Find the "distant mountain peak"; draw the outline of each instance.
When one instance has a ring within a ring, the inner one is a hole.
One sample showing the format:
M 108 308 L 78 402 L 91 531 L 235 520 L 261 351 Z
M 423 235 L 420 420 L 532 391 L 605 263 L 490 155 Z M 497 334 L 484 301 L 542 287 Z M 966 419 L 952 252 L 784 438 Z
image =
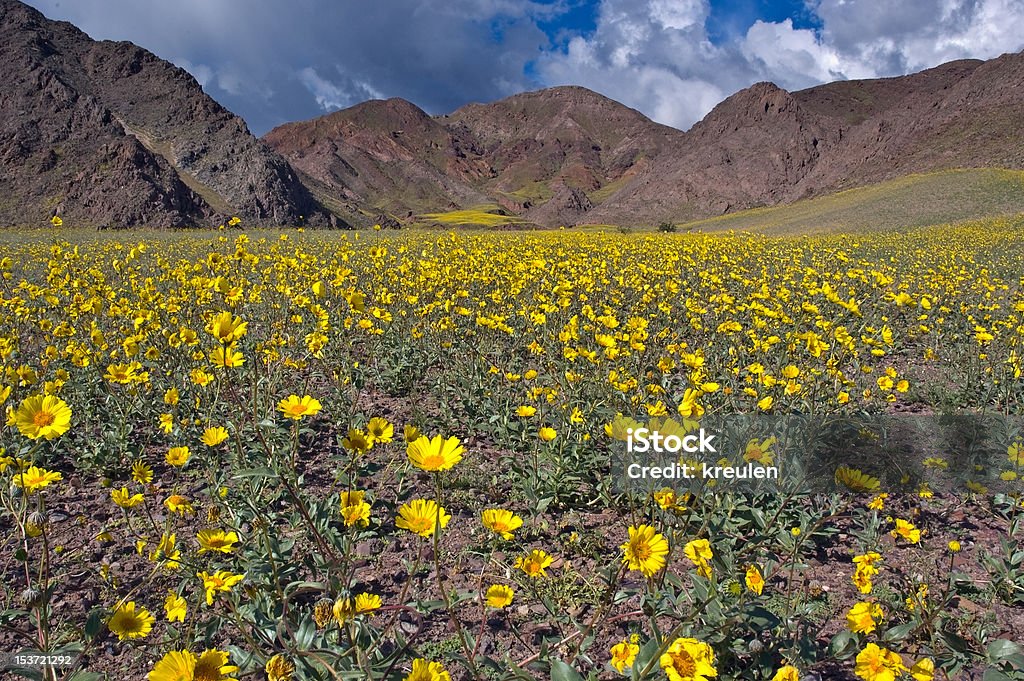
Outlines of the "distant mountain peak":
M 837 82 L 790 93 L 771 82 L 760 82 L 729 96 L 686 133 L 651 122 L 641 113 L 581 86 L 562 86 L 513 95 L 494 102 L 468 104 L 451 113 L 431 118 L 405 101 L 368 102 L 305 124 L 285 125 L 288 135 L 273 132 L 265 138 L 324 192 L 338 191 L 349 201 L 392 211 L 399 217 L 490 203 L 543 226 L 582 222 L 639 223 L 697 218 L 758 206 L 773 205 L 914 172 L 968 165 L 1023 167 L 1021 133 L 1012 121 L 1021 119 L 1024 87 L 1018 89 L 1020 54 L 989 61 L 961 60 L 898 78 Z M 329 120 L 345 120 L 344 132 L 325 125 Z M 954 138 L 971 134 L 972 145 L 955 145 Z M 313 138 L 318 151 L 308 153 Z
M 466 208 L 501 210 L 526 223 L 548 226 L 584 223 L 646 224 L 693 219 L 784 203 L 916 173 L 960 167 L 1024 168 L 1024 53 L 1008 54 L 988 61 L 958 60 L 903 77 L 834 82 L 790 93 L 770 82 L 759 82 L 728 97 L 686 132 L 655 123 L 639 112 L 585 87 L 568 85 L 516 94 L 494 102 L 468 104 L 448 114 L 432 116 L 404 98 L 372 100 L 310 120 L 279 126 L 257 141 L 243 122 L 206 95 L 192 76 L 131 43 L 96 42 L 69 24 L 51 21 L 17 0 L 0 0 L 0 192 L 12 200 L 0 203 L 0 223 L 39 222 L 56 212 L 81 224 L 203 224 L 232 212 L 252 221 L 288 223 L 331 214 L 332 224 L 417 221 L 421 215 Z

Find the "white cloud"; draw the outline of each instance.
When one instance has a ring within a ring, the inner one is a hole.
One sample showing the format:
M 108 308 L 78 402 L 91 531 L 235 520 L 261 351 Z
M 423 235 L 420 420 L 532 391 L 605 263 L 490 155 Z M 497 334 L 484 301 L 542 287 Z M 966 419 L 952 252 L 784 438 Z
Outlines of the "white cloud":
M 673 30 L 685 30 L 696 26 L 706 18 L 706 9 L 702 0 L 651 0 L 650 11 L 652 19 L 666 29 Z
M 291 0 L 288 4 L 271 0 L 177 0 L 173 2 L 141 2 L 130 0 L 28 0 L 49 17 L 71 21 L 97 39 L 129 40 L 182 65 L 205 83 L 207 92 L 244 117 L 255 132 L 261 133 L 278 124 L 322 114 L 325 106 L 349 105 L 380 94 L 405 97 L 432 113 L 446 113 L 469 101 L 489 101 L 537 86 L 523 70 L 550 42 L 536 22 L 562 13 L 570 0 L 528 2 L 521 0 L 389 0 L 385 2 L 340 2 L 336 0 Z
M 322 110 L 331 111 L 347 107 L 368 99 L 382 99 L 384 95 L 365 82 L 354 81 L 344 86 L 324 78 L 312 67 L 305 67 L 296 74 L 302 83 L 313 95 Z
M 602 0 L 596 30 L 589 36 L 572 38 L 564 51 L 547 53 L 538 63 L 538 71 L 547 85 L 578 84 L 588 86 L 638 109 L 660 122 L 685 129 L 705 115 L 720 99 L 759 80 L 770 80 L 787 89 L 799 89 L 834 80 L 893 76 L 921 70 L 958 58 L 989 58 L 1024 48 L 1024 0 L 928 0 L 884 3 L 877 0 L 808 0 L 807 8 L 820 21 L 820 30 L 794 27 L 792 19 L 776 22 L 754 21 L 743 36 L 712 46 L 705 25 L 710 12 L 709 0 Z
M 823 41 L 814 30 L 794 28 L 792 20 L 788 19 L 781 22 L 756 21 L 739 42 L 741 52 L 756 69 L 777 84 L 788 89 L 799 89 L 834 80 L 869 78 L 879 75 L 879 69 L 864 60 L 851 60 L 844 57 L 835 46 Z
M 204 89 L 207 85 L 213 81 L 215 73 L 211 67 L 205 64 L 195 64 L 183 57 L 180 57 L 169 60 L 173 63 L 191 74 Z
M 243 116 L 257 133 L 282 122 L 304 118 L 382 94 L 405 97 L 432 113 L 445 113 L 469 101 L 489 101 L 540 85 L 582 84 L 640 110 L 656 120 L 686 129 L 726 96 L 759 80 L 771 80 L 790 90 L 836 79 L 899 75 L 960 58 L 989 58 L 1024 48 L 1024 0 L 805 0 L 807 12 L 816 18 L 817 30 L 794 27 L 792 21 L 755 21 L 722 42 L 712 43 L 706 27 L 711 11 L 709 0 L 599 0 L 596 28 L 584 35 L 560 37 L 555 48 L 539 26 L 582 0 L 391 0 L 379 3 L 355 3 L 332 0 L 294 0 L 287 4 L 265 0 L 178 0 L 170 4 L 126 0 L 28 0 L 52 17 L 72 21 L 98 39 L 129 39 L 185 67 L 221 102 Z
M 1024 23 L 1024 0 L 921 0 L 913 2 L 877 2 L 873 0 L 817 0 L 812 8 L 823 24 L 821 41 L 834 48 L 848 68 L 858 67 L 882 75 L 893 75 L 916 71 L 959 58 L 991 58 L 1006 52 L 1019 51 L 1024 45 L 1024 34 L 1019 30 Z
M 349 100 L 347 94 L 335 84 L 320 77 L 313 67 L 306 67 L 298 72 L 299 79 L 314 96 L 319 106 L 323 109 L 328 111 L 338 109 L 347 105 Z
M 705 26 L 710 10 L 707 0 L 603 0 L 596 29 L 591 36 L 572 38 L 564 52 L 550 52 L 538 61 L 538 72 L 547 85 L 580 84 L 596 90 L 643 112 L 656 121 L 684 129 L 700 118 L 725 96 L 756 79 L 747 61 L 735 46 L 714 46 L 709 39 Z

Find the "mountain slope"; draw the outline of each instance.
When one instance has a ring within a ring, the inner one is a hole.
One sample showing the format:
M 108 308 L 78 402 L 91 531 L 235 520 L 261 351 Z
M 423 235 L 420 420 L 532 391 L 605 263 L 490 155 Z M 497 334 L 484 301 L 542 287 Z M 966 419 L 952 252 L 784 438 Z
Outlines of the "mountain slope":
M 1024 55 L 1012 54 L 988 61 L 962 60 L 899 78 L 838 82 L 790 93 L 770 83 L 758 83 L 727 98 L 686 133 L 655 124 L 636 111 L 580 87 L 561 87 L 513 96 L 493 103 L 468 105 L 451 114 L 432 118 L 404 100 L 373 101 L 314 120 L 280 127 L 264 138 L 316 185 L 369 213 L 384 212 L 403 219 L 422 213 L 496 206 L 524 221 L 551 226 L 582 223 L 641 224 L 699 219 L 756 207 L 779 205 L 918 173 L 955 168 L 1024 168 L 1024 134 L 1017 122 L 1024 119 Z
M 131 43 L 96 42 L 68 23 L 51 21 L 35 10 L 15 0 L 0 0 L 0 173 L 0 224 L 37 224 L 55 213 L 77 225 L 199 225 L 231 213 L 259 223 L 296 223 L 303 216 L 315 219 L 322 211 L 286 161 L 250 134 L 244 122 L 207 96 L 192 76 Z
M 192 76 L 131 43 L 96 42 L 70 24 L 50 21 L 18 0 L 0 0 L 0 225 L 39 224 L 55 214 L 78 225 L 199 225 L 237 214 L 251 224 L 324 223 L 361 225 L 430 222 L 436 215 L 503 213 L 502 225 L 649 224 L 690 221 L 790 203 L 918 174 L 957 168 L 1024 169 L 1024 54 L 1010 54 L 988 61 L 960 60 L 904 77 L 831 83 L 793 93 L 762 82 L 731 95 L 686 133 L 654 123 L 637 111 L 581 87 L 559 87 L 516 95 L 490 104 L 469 104 L 446 116 L 431 116 L 403 99 L 371 101 L 312 120 L 283 125 L 257 141 L 243 122 L 206 95 Z
M 1024 171 L 984 168 L 963 170 L 945 170 L 919 174 L 915 173 L 877 183 L 790 203 L 751 209 L 690 222 L 678 227 L 685 231 L 752 231 L 771 234 L 809 234 L 827 232 L 854 232 L 921 227 L 976 219 L 980 216 L 993 217 L 1014 215 L 1024 210 Z
M 758 83 L 727 98 L 685 134 L 672 152 L 664 154 L 642 175 L 610 197 L 588 217 L 599 222 L 681 220 L 724 213 L 754 205 L 774 204 L 787 199 L 790 191 L 816 163 L 836 137 L 834 129 L 818 115 L 804 107 L 789 93 L 770 83 Z
M 895 78 L 831 83 L 790 94 L 768 83 L 757 84 L 726 99 L 686 133 L 686 140 L 677 153 L 662 155 L 658 164 L 587 216 L 596 222 L 673 220 L 684 221 L 755 207 L 778 205 L 918 173 L 957 168 L 1024 168 L 1024 131 L 1018 123 L 1024 118 L 1024 54 L 1011 54 L 985 62 L 970 60 L 953 62 L 915 74 Z
M 318 194 L 330 196 L 339 202 L 335 210 L 345 212 L 353 220 L 367 222 L 382 212 L 404 217 L 414 212 L 486 202 L 487 197 L 472 187 L 473 178 L 485 176 L 490 170 L 472 147 L 471 141 L 451 132 L 413 104 L 401 99 L 369 101 L 310 121 L 286 124 L 269 132 L 263 139 L 275 150 L 286 157 Z
M 684 135 L 679 131 L 653 123 L 638 112 L 581 87 L 562 87 L 518 95 L 490 104 L 471 104 L 447 116 L 431 117 L 411 103 L 400 99 L 370 101 L 309 121 L 287 124 L 270 131 L 263 139 L 292 163 L 319 191 L 331 192 L 349 208 L 369 216 L 384 212 L 402 218 L 427 212 L 492 204 L 541 224 L 575 223 L 593 206 L 592 196 L 637 173 Z

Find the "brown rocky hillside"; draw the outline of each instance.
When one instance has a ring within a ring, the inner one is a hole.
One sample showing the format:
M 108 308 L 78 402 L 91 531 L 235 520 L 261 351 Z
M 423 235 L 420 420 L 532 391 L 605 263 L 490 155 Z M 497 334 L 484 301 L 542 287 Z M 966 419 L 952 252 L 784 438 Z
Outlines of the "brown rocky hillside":
M 253 136 L 244 122 L 207 96 L 192 76 L 131 43 L 96 42 L 68 23 L 51 21 L 35 10 L 15 0 L 0 1 L 0 225 L 38 225 L 56 213 L 69 224 L 123 226 L 147 224 L 157 226 L 202 225 L 235 214 L 249 221 L 280 224 L 325 218 L 321 209 L 286 161 Z
M 687 132 L 655 124 L 636 111 L 580 87 L 561 87 L 517 95 L 489 104 L 470 104 L 449 115 L 432 118 L 403 100 L 372 101 L 315 120 L 281 126 L 264 138 L 317 186 L 363 208 L 364 217 L 386 213 L 402 219 L 422 213 L 491 204 L 531 222 L 549 226 L 582 223 L 640 224 L 696 219 L 753 207 L 776 205 L 919 172 L 962 167 L 1024 168 L 1024 54 L 1010 54 L 990 61 L 962 60 L 899 78 L 837 82 L 793 93 L 761 82 L 730 96 Z
M 288 159 L 318 191 L 331 194 L 370 220 L 382 211 L 403 219 L 420 213 L 491 204 L 540 224 L 574 224 L 582 220 L 605 193 L 647 168 L 658 155 L 675 148 L 685 138 L 680 131 L 654 123 L 640 113 L 581 87 L 560 87 L 515 96 L 490 104 L 471 104 L 445 116 L 431 117 L 404 99 L 370 101 L 313 120 L 283 125 L 269 132 L 263 139 Z
M 961 60 L 899 78 L 836 82 L 793 93 L 763 82 L 731 95 L 686 132 L 654 123 L 635 110 L 581 87 L 559 87 L 516 95 L 490 104 L 469 104 L 448 115 L 432 116 L 402 98 L 370 101 L 308 121 L 285 124 L 256 140 L 243 121 L 207 96 L 192 76 L 131 43 L 96 42 L 70 24 L 50 21 L 18 0 L 0 0 L 0 225 L 42 224 L 54 214 L 78 225 L 203 225 L 237 214 L 250 223 L 364 225 L 424 221 L 423 214 L 465 209 L 500 211 L 515 216 L 505 221 L 550 226 L 595 223 L 647 225 L 717 216 L 753 207 L 778 205 L 918 173 L 951 168 L 1024 168 L 1024 54 L 1009 54 L 989 61 Z

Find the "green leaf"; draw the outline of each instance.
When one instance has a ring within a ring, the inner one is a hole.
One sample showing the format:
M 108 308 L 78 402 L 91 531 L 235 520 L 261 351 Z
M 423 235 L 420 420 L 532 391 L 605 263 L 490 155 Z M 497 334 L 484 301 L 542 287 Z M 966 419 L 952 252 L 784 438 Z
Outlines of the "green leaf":
M 1011 640 L 1003 639 L 996 639 L 990 643 L 987 649 L 987 656 L 990 661 L 997 661 L 1002 660 L 1024 653 L 1024 649 L 1019 645 Z
M 311 617 L 303 621 L 295 635 L 295 641 L 297 646 L 301 651 L 309 648 L 317 631 L 315 623 Z
M 833 637 L 829 644 L 829 652 L 838 659 L 847 659 L 852 656 L 858 647 L 856 638 L 854 634 L 847 630 L 843 630 Z
M 641 648 L 634 661 L 632 667 L 635 670 L 640 670 L 645 668 L 651 661 L 653 657 L 658 651 L 660 647 L 657 638 L 651 637 Z
M 773 613 L 765 608 L 759 606 L 752 609 L 747 618 L 747 623 L 753 628 L 757 630 L 765 630 L 772 629 L 782 623 L 781 620 Z
M 965 654 L 969 653 L 971 648 L 969 643 L 962 637 L 952 632 L 943 630 L 940 634 L 942 638 L 950 648 L 957 652 Z
M 326 592 L 327 590 L 327 586 L 324 582 L 302 581 L 297 581 L 289 584 L 286 590 L 290 592 L 301 589 L 306 590 L 312 590 Z
M 551 681 L 585 681 L 584 677 L 565 662 L 554 658 L 551 662 Z
M 30 679 L 34 681 L 46 681 L 43 677 L 43 672 L 39 670 L 35 670 L 20 668 L 12 668 L 8 670 L 15 675 Z
M 904 640 L 918 626 L 916 622 L 909 622 L 904 624 L 892 627 L 885 631 L 882 637 L 882 640 L 888 642 L 895 642 Z
M 232 475 L 232 479 L 241 479 L 255 477 L 262 477 L 273 478 L 277 477 L 277 473 L 272 469 L 265 467 L 259 467 L 261 468 L 242 469 L 236 472 Z
M 89 613 L 84 629 L 84 635 L 87 640 L 91 640 L 95 639 L 102 629 L 104 621 L 104 614 L 102 610 L 94 610 Z
M 1013 681 L 1009 676 L 995 668 L 989 668 L 983 673 L 982 681 Z

